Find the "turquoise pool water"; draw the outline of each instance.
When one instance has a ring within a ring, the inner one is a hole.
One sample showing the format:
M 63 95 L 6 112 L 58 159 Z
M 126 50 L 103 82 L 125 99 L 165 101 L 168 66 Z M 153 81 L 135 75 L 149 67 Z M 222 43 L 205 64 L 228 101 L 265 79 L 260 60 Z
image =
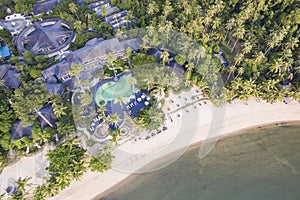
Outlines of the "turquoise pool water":
M 112 80 L 103 84 L 96 90 L 95 97 L 95 101 L 97 105 L 97 106 L 102 107 L 100 106 L 105 106 L 107 102 L 112 101 L 113 101 L 119 96 L 123 97 L 124 98 L 128 98 L 133 95 L 133 86 L 130 82 L 129 79 L 133 77 L 132 76 L 131 74 L 121 76 L 117 81 Z M 104 101 L 106 103 L 101 105 L 100 105 L 100 101 Z

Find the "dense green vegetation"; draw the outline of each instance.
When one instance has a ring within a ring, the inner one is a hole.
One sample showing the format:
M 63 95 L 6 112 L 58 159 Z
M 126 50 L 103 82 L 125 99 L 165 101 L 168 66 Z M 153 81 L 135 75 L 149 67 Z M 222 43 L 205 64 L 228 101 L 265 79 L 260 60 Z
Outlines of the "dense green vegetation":
M 219 70 L 223 77 L 227 90 L 227 99 L 230 101 L 235 98 L 246 99 L 253 96 L 270 101 L 282 100 L 283 96 L 292 96 L 296 99 L 299 99 L 299 85 L 300 53 L 298 48 L 300 32 L 299 26 L 300 22 L 300 9 L 297 1 L 259 1 L 255 2 L 249 1 L 230 1 L 214 0 L 210 1 L 182 0 L 176 1 L 162 0 L 144 1 L 128 0 L 124 1 L 118 0 L 114 0 L 111 2 L 116 4 L 122 9 L 131 9 L 138 19 L 136 26 L 141 27 L 149 26 L 158 27 L 164 29 L 171 29 L 185 33 L 197 41 L 210 53 L 221 50 L 225 53 L 225 57 L 229 63 L 229 67 L 224 67 Z M 288 90 L 282 86 L 283 81 L 291 74 L 289 73 L 293 73 L 294 77 Z M 201 77 L 201 67 L 196 66 L 192 72 L 194 77 Z M 183 43 L 182 51 L 186 51 L 184 47 L 189 47 L 189 43 Z M 199 78 L 199 82 L 204 80 Z
M 43 199 L 43 197 L 52 195 L 57 194 L 58 191 L 63 189 L 69 186 L 74 179 L 78 180 L 83 173 L 87 170 L 87 164 L 86 166 L 87 159 L 85 154 L 86 150 L 82 149 L 79 145 L 75 139 L 69 139 L 62 144 L 57 146 L 55 150 L 49 151 L 47 155 L 50 161 L 50 165 L 46 168 L 49 173 L 49 178 L 46 184 L 38 187 L 36 191 L 35 199 Z
M 109 147 L 106 147 L 102 149 L 101 152 L 94 154 L 91 158 L 89 166 L 90 166 L 91 171 L 103 172 L 109 169 L 110 169 L 113 158 L 112 154 L 111 153 L 108 148 Z
M 0 154 L 0 171 L 6 164 L 6 155 L 11 146 L 10 142 L 11 134 L 9 133 L 12 122 L 13 123 L 16 121 L 17 117 L 14 111 L 9 103 L 9 98 L 11 98 L 12 93 L 8 90 L 4 88 L 0 88 Z

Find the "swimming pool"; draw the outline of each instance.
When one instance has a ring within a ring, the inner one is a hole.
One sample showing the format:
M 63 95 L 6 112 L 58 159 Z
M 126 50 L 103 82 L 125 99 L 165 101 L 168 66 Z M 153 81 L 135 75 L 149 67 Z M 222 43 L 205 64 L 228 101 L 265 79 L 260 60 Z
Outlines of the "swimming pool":
M 113 78 L 106 82 L 105 82 L 97 87 L 95 94 L 95 102 L 98 107 L 102 107 L 106 105 L 108 102 L 113 101 L 118 97 L 120 96 L 124 98 L 124 100 L 128 99 L 128 102 L 130 96 L 134 95 L 133 87 L 134 87 L 130 82 L 131 77 L 132 79 L 132 74 L 122 74 L 124 75 L 120 76 L 118 80 L 116 82 Z

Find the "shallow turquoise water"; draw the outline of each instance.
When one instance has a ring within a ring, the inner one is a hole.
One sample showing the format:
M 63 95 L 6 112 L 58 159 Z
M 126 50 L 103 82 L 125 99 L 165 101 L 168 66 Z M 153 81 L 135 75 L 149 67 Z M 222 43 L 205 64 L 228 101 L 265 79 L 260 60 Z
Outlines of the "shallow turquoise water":
M 300 200 L 300 125 L 282 124 L 281 125 L 258 128 L 241 132 L 243 134 L 238 134 L 218 141 L 215 147 L 205 159 L 198 159 L 198 152 L 200 145 L 194 146 L 188 151 L 178 160 L 168 167 L 155 172 L 138 175 L 129 179 L 115 187 L 104 196 L 100 196 L 95 199 L 108 200 Z

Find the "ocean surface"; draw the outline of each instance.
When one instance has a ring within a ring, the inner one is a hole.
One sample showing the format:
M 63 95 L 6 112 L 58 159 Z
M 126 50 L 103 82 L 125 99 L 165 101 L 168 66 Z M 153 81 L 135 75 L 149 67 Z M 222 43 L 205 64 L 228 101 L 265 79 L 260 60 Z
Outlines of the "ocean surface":
M 289 124 L 285 123 L 263 127 L 259 127 L 239 132 L 231 136 L 219 140 L 212 151 L 204 159 L 199 159 L 198 154 L 201 144 L 193 146 L 179 159 L 169 166 L 158 171 L 142 174 L 132 176 L 109 191 L 105 194 L 96 198 L 98 200 L 300 200 L 300 124 Z M 164 161 L 163 157 L 157 164 Z

